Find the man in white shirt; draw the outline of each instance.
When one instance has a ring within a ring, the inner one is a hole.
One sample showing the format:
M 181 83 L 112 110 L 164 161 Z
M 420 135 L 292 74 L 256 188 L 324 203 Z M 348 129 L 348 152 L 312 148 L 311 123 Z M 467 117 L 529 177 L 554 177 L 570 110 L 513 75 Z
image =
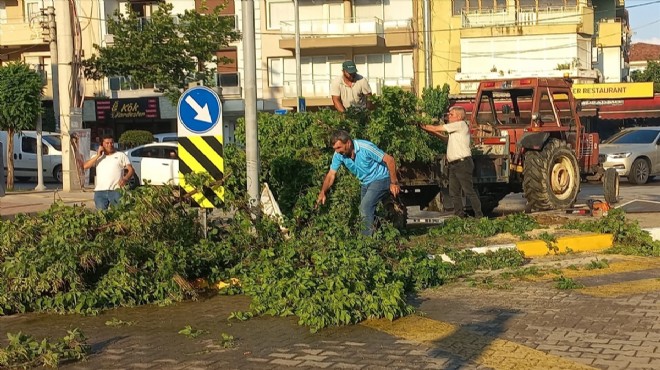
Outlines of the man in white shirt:
M 370 108 L 370 103 L 367 98 L 372 95 L 372 92 L 367 79 L 357 73 L 356 64 L 352 61 L 345 61 L 342 65 L 342 75 L 334 79 L 331 84 L 331 94 L 334 106 L 339 112 L 345 112 L 350 106 L 358 106 L 364 108 Z
M 461 193 L 462 190 L 471 203 L 476 218 L 482 218 L 481 202 L 474 188 L 473 179 L 474 163 L 471 156 L 470 137 L 469 126 L 465 120 L 466 113 L 463 107 L 453 107 L 449 109 L 448 118 L 449 123 L 441 125 L 420 125 L 422 129 L 444 140 L 449 135 L 448 139 L 447 152 L 449 179 L 449 193 L 454 209 L 454 214 L 459 217 L 465 217 L 465 215 Z
M 96 166 L 96 176 L 94 194 L 95 205 L 97 209 L 104 210 L 110 206 L 118 203 L 121 195 L 117 189 L 124 187 L 134 174 L 134 170 L 126 154 L 115 150 L 113 138 L 109 136 L 103 138 L 102 143 L 97 152 L 97 154 L 84 163 L 84 168 L 87 169 Z M 125 169 L 128 172 L 124 175 Z

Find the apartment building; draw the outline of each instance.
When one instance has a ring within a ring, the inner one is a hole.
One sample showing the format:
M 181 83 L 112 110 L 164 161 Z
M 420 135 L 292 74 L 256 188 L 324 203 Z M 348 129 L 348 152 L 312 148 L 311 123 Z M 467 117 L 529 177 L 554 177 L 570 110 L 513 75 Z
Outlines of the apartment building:
M 36 70 L 41 70 L 47 80 L 44 92 L 44 104 L 48 110 L 52 110 L 53 87 L 51 77 L 51 66 L 49 48 L 43 37 L 41 23 L 41 7 L 52 5 L 52 0 L 47 1 L 37 0 L 0 0 L 0 64 L 15 61 L 23 61 Z M 46 127 L 50 126 L 54 127 L 54 119 L 46 122 Z
M 414 19 L 417 0 L 298 0 L 300 39 L 300 68 L 302 89 L 301 94 L 306 100 L 307 108 L 331 106 L 330 81 L 341 74 L 341 64 L 346 60 L 354 60 L 360 73 L 368 79 L 376 95 L 382 86 L 398 86 L 414 90 L 414 51 L 417 38 Z M 297 98 L 295 44 L 295 13 L 294 2 L 290 0 L 260 0 L 259 5 L 259 18 L 257 24 L 258 66 L 261 84 L 260 95 L 263 99 L 275 102 L 284 107 L 292 108 L 297 106 Z
M 80 80 L 80 93 L 84 98 L 82 113 L 84 127 L 92 129 L 92 137 L 111 135 L 117 137 L 124 131 L 131 129 L 145 129 L 155 133 L 176 131 L 176 107 L 152 84 L 137 84 L 128 76 L 115 76 L 101 81 Z M 55 124 L 52 112 L 53 88 L 49 44 L 45 42 L 41 25 L 41 9 L 55 5 L 52 0 L 0 0 L 0 63 L 21 60 L 43 71 L 47 79 L 44 100 L 47 112 L 44 116 L 46 129 L 55 130 Z M 106 22 L 117 11 L 125 13 L 129 7 L 147 22 L 161 0 L 79 0 L 72 15 L 79 23 L 81 32 L 80 36 L 83 59 L 95 53 L 94 44 L 105 46 L 114 44 L 113 35 L 108 33 Z M 217 52 L 217 56 L 232 59 L 231 63 L 218 65 L 216 87 L 224 104 L 230 107 L 224 114 L 226 131 L 232 134 L 234 121 L 243 114 L 241 80 L 238 70 L 238 50 L 240 42 Z M 241 0 L 206 0 L 206 6 L 210 9 L 225 3 L 223 14 L 234 19 L 235 24 L 239 24 L 235 6 Z M 202 0 L 168 0 L 174 5 L 173 14 L 179 14 L 189 9 L 201 9 Z M 112 106 L 121 111 L 123 108 L 132 110 L 132 114 L 113 115 Z
M 431 45 L 420 45 L 417 68 L 422 74 L 427 68 L 422 54 L 425 47 L 432 48 L 431 70 L 434 85 L 449 83 L 452 93 L 470 94 L 475 92 L 479 81 L 488 78 L 501 78 L 521 76 L 562 77 L 567 74 L 577 82 L 585 83 L 602 82 L 620 82 L 626 79 L 628 72 L 628 53 L 630 38 L 628 17 L 623 0 L 443 0 L 431 2 L 432 36 Z M 424 80 L 418 79 L 420 88 Z

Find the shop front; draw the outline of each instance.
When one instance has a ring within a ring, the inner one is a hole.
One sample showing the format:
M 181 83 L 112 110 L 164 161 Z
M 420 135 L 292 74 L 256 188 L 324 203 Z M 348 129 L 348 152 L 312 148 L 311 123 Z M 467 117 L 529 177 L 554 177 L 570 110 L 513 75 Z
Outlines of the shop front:
M 83 113 L 84 117 L 84 127 L 91 129 L 92 140 L 98 140 L 104 136 L 109 135 L 118 140 L 122 133 L 128 130 L 145 130 L 153 133 L 176 132 L 176 119 L 170 114 L 163 114 L 162 98 L 157 96 L 148 97 L 113 99 L 102 99 L 86 102 Z M 164 107 L 166 111 L 170 111 L 172 107 Z

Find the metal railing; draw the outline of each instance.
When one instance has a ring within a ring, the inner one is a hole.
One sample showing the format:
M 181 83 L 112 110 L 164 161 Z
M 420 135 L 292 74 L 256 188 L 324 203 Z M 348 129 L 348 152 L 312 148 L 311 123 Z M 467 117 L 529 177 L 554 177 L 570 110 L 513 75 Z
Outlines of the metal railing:
M 354 19 L 349 22 L 343 19 L 330 20 L 326 19 L 318 20 L 303 20 L 299 22 L 300 28 L 300 33 L 301 37 L 314 37 L 318 36 L 329 37 L 340 37 L 353 36 L 363 34 L 374 34 L 383 37 L 384 31 L 384 24 L 382 19 L 375 17 L 367 19 Z M 282 22 L 280 30 L 282 38 L 290 39 L 295 37 L 295 22 L 288 21 Z
M 545 7 L 530 7 L 518 8 L 511 12 L 506 9 L 492 10 L 494 9 L 462 11 L 461 15 L 463 28 L 473 28 L 493 26 L 517 26 L 540 25 L 563 24 L 576 24 L 582 22 L 582 15 L 580 6 L 547 6 Z
M 302 85 L 302 95 L 306 97 L 330 97 L 330 88 L 333 78 L 323 77 L 324 78 L 308 79 L 303 79 L 301 83 Z M 406 87 L 408 88 L 413 86 L 413 79 L 406 77 L 400 77 L 396 78 L 382 78 L 368 79 L 372 89 L 372 93 L 376 95 L 380 94 L 384 86 L 393 86 Z M 296 86 L 296 81 L 285 81 L 283 88 L 284 97 L 288 98 L 297 97 Z

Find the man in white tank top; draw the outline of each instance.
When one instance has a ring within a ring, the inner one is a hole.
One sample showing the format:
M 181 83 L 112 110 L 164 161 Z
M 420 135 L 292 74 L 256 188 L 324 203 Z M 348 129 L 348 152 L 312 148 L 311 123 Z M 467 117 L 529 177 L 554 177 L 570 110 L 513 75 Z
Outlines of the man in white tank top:
M 103 137 L 102 144 L 97 152 L 97 154 L 84 163 L 84 168 L 87 169 L 96 166 L 96 176 L 94 194 L 94 200 L 97 209 L 104 210 L 110 206 L 118 203 L 121 196 L 118 189 L 124 187 L 134 174 L 134 170 L 126 154 L 115 150 L 113 137 Z

